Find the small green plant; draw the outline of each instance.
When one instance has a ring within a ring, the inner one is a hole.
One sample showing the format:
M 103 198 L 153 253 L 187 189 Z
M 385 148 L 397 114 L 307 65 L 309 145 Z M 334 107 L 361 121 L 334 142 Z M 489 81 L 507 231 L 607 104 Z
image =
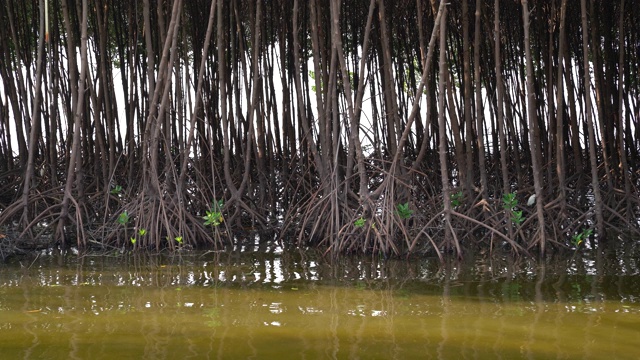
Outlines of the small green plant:
M 524 222 L 525 218 L 523 214 L 522 210 L 516 210 L 518 205 L 518 201 L 515 193 L 508 193 L 503 195 L 503 207 L 506 213 L 509 214 L 512 222 L 517 225 L 521 225 Z
M 216 227 L 220 225 L 223 221 L 224 220 L 222 215 L 220 212 L 212 210 L 208 210 L 207 209 L 206 214 L 203 218 L 205 220 L 204 225 L 207 226 L 211 225 L 212 226 Z
M 463 192 L 461 191 L 457 191 L 459 192 L 453 193 L 450 195 L 451 205 L 453 207 L 457 207 L 461 205 L 463 197 Z
M 508 193 L 503 195 L 503 207 L 505 210 L 509 210 L 509 211 L 516 207 L 518 203 L 515 193 Z
M 125 209 L 118 217 L 117 222 L 122 225 L 124 226 L 125 225 L 129 222 L 130 218 L 128 213 Z
M 181 246 L 183 242 L 183 237 L 181 236 L 176 236 L 175 239 L 175 241 L 179 243 Z
M 413 212 L 413 210 L 409 209 L 409 202 L 402 204 L 397 204 L 396 209 L 396 214 L 402 219 L 408 219 L 412 216 Z
M 593 230 L 591 229 L 584 229 L 583 231 L 579 233 L 572 236 L 571 243 L 576 247 L 577 247 L 587 238 L 593 234 Z
M 360 218 L 354 221 L 354 226 L 360 228 L 364 227 L 366 220 L 364 218 L 360 217 Z
M 110 192 L 113 195 L 119 195 L 122 191 L 123 190 L 122 186 L 118 185 L 116 185 L 112 188 Z
M 206 211 L 206 215 L 202 217 L 205 221 L 203 225 L 208 226 L 210 225 L 216 227 L 220 225 L 224 220 L 222 213 L 222 208 L 224 204 L 223 199 L 213 203 L 211 209 Z
M 522 210 L 518 211 L 514 210 L 512 210 L 511 219 L 512 222 L 518 225 L 520 225 L 523 223 L 525 219 L 524 219 Z
M 138 234 L 140 237 L 144 237 L 147 233 L 147 230 L 143 228 L 142 228 L 138 230 Z M 131 237 L 130 240 L 133 245 L 137 242 L 137 238 L 135 237 Z

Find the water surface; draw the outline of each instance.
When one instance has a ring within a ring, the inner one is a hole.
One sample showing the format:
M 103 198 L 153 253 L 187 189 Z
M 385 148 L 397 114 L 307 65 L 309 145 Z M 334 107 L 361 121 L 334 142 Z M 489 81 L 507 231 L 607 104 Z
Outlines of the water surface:
M 42 254 L 36 259 L 16 259 L 0 266 L 0 351 L 5 359 L 101 359 L 124 358 L 172 359 L 233 358 L 283 358 L 442 359 L 481 358 L 640 359 L 640 282 L 635 258 L 622 260 L 615 256 L 583 257 L 543 264 L 530 260 L 501 259 L 450 263 L 442 268 L 434 259 L 384 261 L 370 258 L 351 258 L 332 262 L 310 252 L 275 252 L 260 254 L 256 252 L 202 253 L 152 256 L 148 255 L 90 256 Z

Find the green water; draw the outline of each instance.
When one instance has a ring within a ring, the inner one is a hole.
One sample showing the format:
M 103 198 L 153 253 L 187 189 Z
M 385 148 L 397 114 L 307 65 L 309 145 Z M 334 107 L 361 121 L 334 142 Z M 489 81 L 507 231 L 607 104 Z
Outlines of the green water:
M 577 258 L 558 262 L 553 266 L 516 260 L 482 261 L 448 264 L 444 268 L 432 260 L 390 261 L 351 258 L 334 263 L 320 257 L 298 252 L 290 254 L 272 253 L 202 253 L 177 256 L 89 256 L 41 254 L 37 259 L 16 259 L 0 266 L 0 357 L 4 359 L 203 359 L 207 358 L 366 359 L 455 359 L 468 358 L 507 359 L 524 358 L 547 359 L 640 359 L 640 281 L 635 260 Z

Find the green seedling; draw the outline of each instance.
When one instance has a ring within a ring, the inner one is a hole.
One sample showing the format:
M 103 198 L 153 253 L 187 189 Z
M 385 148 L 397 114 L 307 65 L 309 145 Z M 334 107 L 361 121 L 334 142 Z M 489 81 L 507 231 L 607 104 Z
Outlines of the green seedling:
M 354 226 L 360 228 L 364 227 L 366 220 L 364 218 L 360 217 L 360 218 L 354 221 Z
M 224 206 L 224 201 L 222 198 L 220 201 L 219 199 L 216 203 L 215 199 L 212 204 L 212 210 L 221 211 Z
M 113 189 L 111 189 L 110 193 L 113 195 L 119 195 L 122 191 L 123 190 L 122 186 L 118 185 L 115 185 Z
M 126 210 L 125 209 L 118 217 L 117 222 L 122 225 L 126 225 L 129 222 L 130 218 Z
M 408 219 L 412 216 L 413 212 L 413 210 L 409 209 L 409 203 L 405 203 L 403 204 L 397 204 L 396 209 L 396 214 L 402 219 Z
M 512 222 L 518 225 L 521 225 L 524 220 L 523 214 L 521 210 L 519 211 L 514 211 L 516 210 L 512 211 L 512 215 L 511 218 Z
M 518 205 L 518 202 L 515 193 L 508 193 L 503 195 L 503 208 L 510 211 Z
M 461 191 L 457 191 L 459 192 L 453 193 L 450 195 L 451 205 L 453 207 L 457 207 L 461 205 L 463 197 L 463 192 Z
M 177 236 L 176 238 L 175 236 L 175 241 L 179 243 L 181 246 L 183 242 L 183 237 L 181 236 Z
M 210 225 L 216 227 L 220 225 L 224 220 L 222 213 L 222 209 L 224 205 L 223 199 L 213 203 L 211 209 L 206 211 L 206 215 L 202 217 L 205 221 L 204 224 L 206 227 Z
M 206 216 L 202 217 L 205 221 L 203 225 L 208 226 L 210 225 L 216 227 L 220 225 L 224 220 L 224 219 L 222 215 L 219 211 L 210 210 L 206 210 Z
M 514 224 L 519 225 L 523 223 L 525 219 L 523 215 L 522 210 L 518 211 L 516 209 L 518 205 L 518 201 L 515 193 L 508 193 L 503 195 L 503 207 L 506 212 L 511 215 L 511 220 Z
M 593 234 L 593 230 L 591 229 L 584 229 L 583 231 L 579 233 L 572 236 L 571 243 L 576 247 L 577 247 L 587 238 Z
M 147 230 L 143 228 L 142 228 L 138 230 L 138 235 L 141 237 L 145 236 L 147 234 Z M 130 240 L 134 246 L 137 241 L 138 240 L 134 237 L 131 237 Z

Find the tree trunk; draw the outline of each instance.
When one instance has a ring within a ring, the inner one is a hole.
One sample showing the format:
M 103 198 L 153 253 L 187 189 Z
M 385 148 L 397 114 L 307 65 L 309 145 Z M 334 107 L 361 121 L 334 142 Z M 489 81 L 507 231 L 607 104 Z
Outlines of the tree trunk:
M 76 174 L 82 171 L 82 154 L 80 149 L 81 133 L 81 126 L 84 109 L 85 89 L 85 80 L 87 76 L 88 66 L 87 44 L 88 40 L 87 34 L 88 18 L 88 7 L 87 0 L 82 0 L 81 39 L 81 69 L 78 81 L 78 94 L 76 106 L 73 108 L 74 114 L 74 120 L 73 143 L 71 150 L 71 154 L 70 161 L 68 165 L 66 181 L 63 200 L 61 206 L 60 216 L 57 225 L 55 237 L 65 246 L 65 228 L 67 219 L 69 215 L 69 203 L 75 200 L 72 194 L 72 189 Z M 78 237 L 78 246 L 84 246 L 84 236 Z M 76 226 L 78 230 L 82 229 L 82 223 L 77 221 Z M 70 65 L 75 67 L 75 64 Z
M 563 76 L 564 68 L 563 55 L 565 51 L 565 32 L 566 16 L 567 0 L 562 0 L 560 12 L 559 38 L 557 80 L 556 91 L 556 103 L 557 107 L 556 114 L 556 170 L 558 178 L 558 187 L 561 213 L 565 213 L 566 203 L 566 179 L 565 156 L 564 125 L 564 87 Z
M 540 248 L 540 253 L 541 257 L 545 253 L 546 239 L 543 201 L 542 182 L 539 161 L 540 157 L 541 141 L 539 134 L 536 130 L 538 126 L 537 118 L 535 93 L 534 91 L 533 64 L 531 54 L 531 47 L 529 39 L 529 28 L 530 22 L 529 15 L 528 0 L 521 0 L 523 16 L 524 32 L 524 44 L 526 64 L 526 82 L 527 104 L 527 109 L 531 147 L 531 159 L 536 199 L 537 216 L 539 224 L 539 236 L 538 241 Z
M 477 126 L 478 150 L 481 191 L 482 197 L 484 200 L 488 199 L 488 182 L 485 162 L 484 125 L 484 110 L 482 98 L 482 89 L 480 64 L 481 60 L 480 55 L 480 39 L 482 0 L 476 0 L 474 43 L 474 69 L 476 114 Z M 471 133 L 470 131 L 468 137 L 469 142 Z M 469 126 L 469 131 L 472 130 Z
M 583 48 L 583 57 L 585 93 L 585 114 L 587 121 L 588 138 L 591 174 L 591 184 L 594 195 L 597 232 L 604 242 L 605 236 L 605 232 L 603 211 L 602 198 L 600 190 L 598 174 L 598 167 L 596 153 L 596 149 L 597 145 L 595 137 L 595 133 L 591 113 L 592 109 L 591 100 L 590 72 L 589 61 L 588 32 L 586 0 L 581 0 L 581 20 L 583 40 L 582 42 Z
M 450 189 L 447 161 L 446 132 L 445 104 L 446 88 L 446 83 L 445 79 L 447 75 L 446 50 L 446 20 L 447 10 L 445 6 L 442 12 L 442 17 L 439 23 L 440 27 L 440 37 L 439 76 L 438 107 L 439 111 L 438 118 L 440 140 L 439 143 L 439 156 L 441 171 L 442 192 L 445 220 L 445 240 L 449 244 L 454 243 L 458 257 L 462 256 L 461 250 L 456 238 L 451 225 L 451 212 Z M 453 241 L 451 238 L 453 235 Z

